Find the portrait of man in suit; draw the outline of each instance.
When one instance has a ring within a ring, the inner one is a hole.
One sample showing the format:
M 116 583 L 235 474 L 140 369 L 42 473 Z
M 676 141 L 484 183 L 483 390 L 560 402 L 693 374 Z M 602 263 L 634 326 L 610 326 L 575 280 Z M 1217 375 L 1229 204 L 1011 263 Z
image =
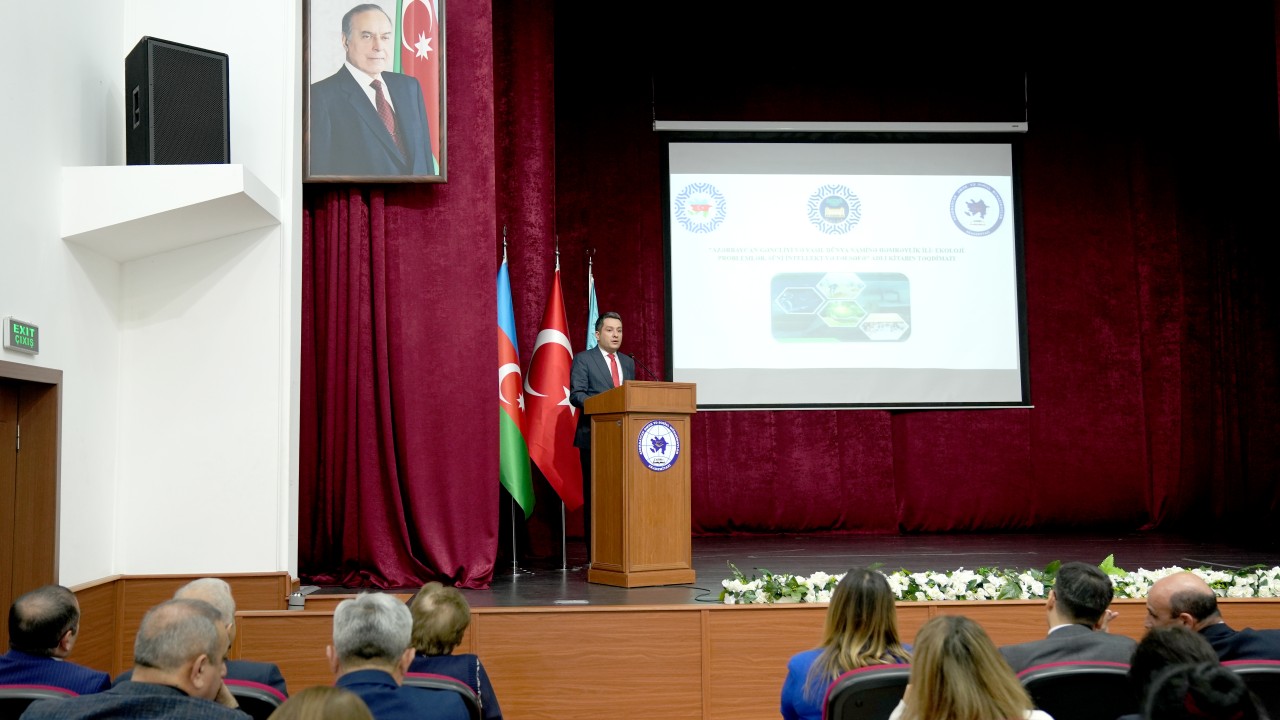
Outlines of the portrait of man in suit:
M 398 49 L 394 20 L 380 4 L 368 3 L 352 6 L 341 18 L 342 63 L 333 74 L 309 85 L 308 176 L 381 179 L 437 176 L 438 170 L 431 143 L 431 130 L 425 106 L 422 85 L 416 77 L 392 71 Z

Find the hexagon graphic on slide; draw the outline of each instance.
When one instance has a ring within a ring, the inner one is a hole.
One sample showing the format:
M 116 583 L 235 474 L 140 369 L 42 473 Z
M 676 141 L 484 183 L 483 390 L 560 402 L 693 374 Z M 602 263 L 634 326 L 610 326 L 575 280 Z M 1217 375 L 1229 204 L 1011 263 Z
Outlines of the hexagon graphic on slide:
M 827 273 L 819 280 L 816 286 L 823 295 L 832 300 L 857 298 L 866 285 L 857 274 L 844 272 L 842 273 Z
M 788 287 L 778 294 L 774 301 L 775 305 L 783 312 L 789 314 L 814 314 L 824 302 L 823 296 L 813 287 Z
M 874 341 L 895 341 L 899 339 L 906 333 L 910 326 L 899 313 L 870 313 L 863 320 L 860 328 L 867 337 Z
M 830 300 L 819 310 L 819 316 L 826 325 L 833 327 L 852 328 L 858 326 L 867 314 L 866 310 L 854 300 Z

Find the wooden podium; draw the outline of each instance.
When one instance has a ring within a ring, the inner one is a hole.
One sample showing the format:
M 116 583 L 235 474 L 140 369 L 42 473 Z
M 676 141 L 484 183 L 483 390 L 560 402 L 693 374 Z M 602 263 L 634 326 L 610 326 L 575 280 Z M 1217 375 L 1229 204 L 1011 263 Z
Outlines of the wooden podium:
M 591 397 L 585 402 L 585 412 L 590 415 L 592 444 L 591 499 L 592 548 L 588 582 L 629 588 L 693 583 L 696 576 L 691 564 L 690 451 L 689 416 L 696 412 L 695 384 L 628 380 L 622 386 Z

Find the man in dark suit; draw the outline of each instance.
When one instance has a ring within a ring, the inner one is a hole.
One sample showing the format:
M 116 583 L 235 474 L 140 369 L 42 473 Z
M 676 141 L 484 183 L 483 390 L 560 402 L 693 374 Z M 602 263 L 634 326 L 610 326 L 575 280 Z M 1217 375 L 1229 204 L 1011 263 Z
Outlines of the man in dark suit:
M 207 603 L 196 600 L 169 600 L 150 609 L 143 618 L 134 643 L 135 672 L 132 680 L 118 684 L 103 692 L 71 698 L 38 700 L 21 716 L 26 720 L 84 720 L 102 718 L 130 718 L 141 720 L 247 720 L 248 716 L 236 709 L 237 703 L 222 681 L 225 655 L 229 645 L 229 638 L 216 609 Z
M 65 660 L 74 646 L 79 630 L 80 611 L 77 599 L 69 589 L 58 585 L 48 585 L 23 594 L 10 607 L 8 621 L 10 651 L 0 658 L 0 684 L 45 685 L 63 688 L 82 695 L 104 691 L 111 686 L 109 675 Z
M 1181 624 L 1201 633 L 1210 643 L 1218 654 L 1220 661 L 1237 660 L 1280 660 L 1280 630 L 1256 630 L 1249 628 L 1237 631 L 1226 624 L 1218 608 L 1216 594 L 1204 579 L 1192 572 L 1186 571 L 1169 575 L 1156 581 L 1148 592 L 1146 628 Z
M 1070 562 L 1060 566 L 1046 601 L 1046 609 L 1049 633 L 1044 639 L 1003 647 L 999 650 L 1016 673 L 1043 663 L 1067 661 L 1099 661 L 1129 663 L 1137 643 L 1130 637 L 1106 633 L 1105 626 L 1114 615 L 1109 616 L 1108 609 L 1115 593 L 1109 577 L 1097 567 L 1086 563 Z
M 208 577 L 191 581 L 177 590 L 174 595 L 174 599 L 188 599 L 204 601 L 216 608 L 220 615 L 220 621 L 227 629 L 230 642 L 234 642 L 236 630 L 235 619 L 236 606 L 229 584 L 220 578 Z M 229 660 L 225 661 L 226 669 L 226 679 L 234 684 L 253 686 L 257 685 L 266 686 L 287 699 L 288 693 L 285 679 L 276 664 L 249 660 Z M 115 683 L 131 680 L 132 671 L 127 671 L 116 678 Z
M 332 76 L 312 84 L 310 91 L 309 175 L 360 176 L 431 175 L 436 173 L 421 86 L 415 77 L 389 71 L 394 45 L 393 24 L 379 5 L 362 3 L 343 16 L 342 29 L 346 61 Z
M 404 603 L 385 593 L 360 593 L 356 598 L 342 601 L 335 610 L 333 618 L 333 643 L 325 649 L 331 670 L 338 676 L 335 685 L 361 697 L 376 720 L 468 720 L 468 712 L 461 697 L 449 691 L 400 686 L 415 653 L 411 641 L 413 619 L 410 610 Z
M 623 336 L 622 320 L 617 312 L 605 312 L 597 318 L 594 328 L 597 347 L 577 354 L 573 359 L 570 378 L 571 386 L 570 403 L 581 410 L 588 398 L 621 385 L 625 380 L 635 380 L 635 361 L 619 351 Z M 591 550 L 591 435 L 590 420 L 584 412 L 579 412 L 574 445 L 579 448 L 582 466 L 584 507 L 584 530 L 589 562 Z

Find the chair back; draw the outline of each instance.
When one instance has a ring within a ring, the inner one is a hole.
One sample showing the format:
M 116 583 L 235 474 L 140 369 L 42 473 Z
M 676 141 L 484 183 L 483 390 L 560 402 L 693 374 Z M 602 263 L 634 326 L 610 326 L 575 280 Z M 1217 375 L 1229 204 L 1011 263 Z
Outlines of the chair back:
M 246 713 L 254 720 L 266 720 L 287 698 L 283 693 L 268 685 L 251 681 L 227 678 L 224 682 L 228 689 L 238 702 L 240 710 Z
M 49 698 L 63 698 L 76 697 L 79 693 L 59 687 L 39 685 L 0 685 L 0 720 L 16 720 L 20 717 L 30 704 L 37 700 Z
M 1280 661 L 1270 660 L 1231 660 L 1222 662 L 1223 666 L 1230 669 L 1239 675 L 1265 708 L 1269 716 L 1275 718 L 1280 717 Z
M 1031 666 L 1018 674 L 1018 678 L 1031 697 L 1037 708 L 1049 714 L 1056 720 L 1097 720 L 1103 718 L 1114 718 L 1138 712 L 1137 702 L 1128 678 L 1129 664 L 1099 661 L 1064 661 Z
M 467 710 L 470 720 L 482 720 L 483 712 L 480 699 L 476 692 L 465 683 L 453 677 L 431 673 L 425 673 L 407 672 L 404 677 L 402 685 L 408 687 L 414 687 L 433 690 L 442 690 L 456 693 L 461 697 Z
M 859 668 L 843 673 L 829 686 L 823 705 L 823 720 L 887 720 L 903 696 L 910 677 L 910 665 L 876 665 Z

